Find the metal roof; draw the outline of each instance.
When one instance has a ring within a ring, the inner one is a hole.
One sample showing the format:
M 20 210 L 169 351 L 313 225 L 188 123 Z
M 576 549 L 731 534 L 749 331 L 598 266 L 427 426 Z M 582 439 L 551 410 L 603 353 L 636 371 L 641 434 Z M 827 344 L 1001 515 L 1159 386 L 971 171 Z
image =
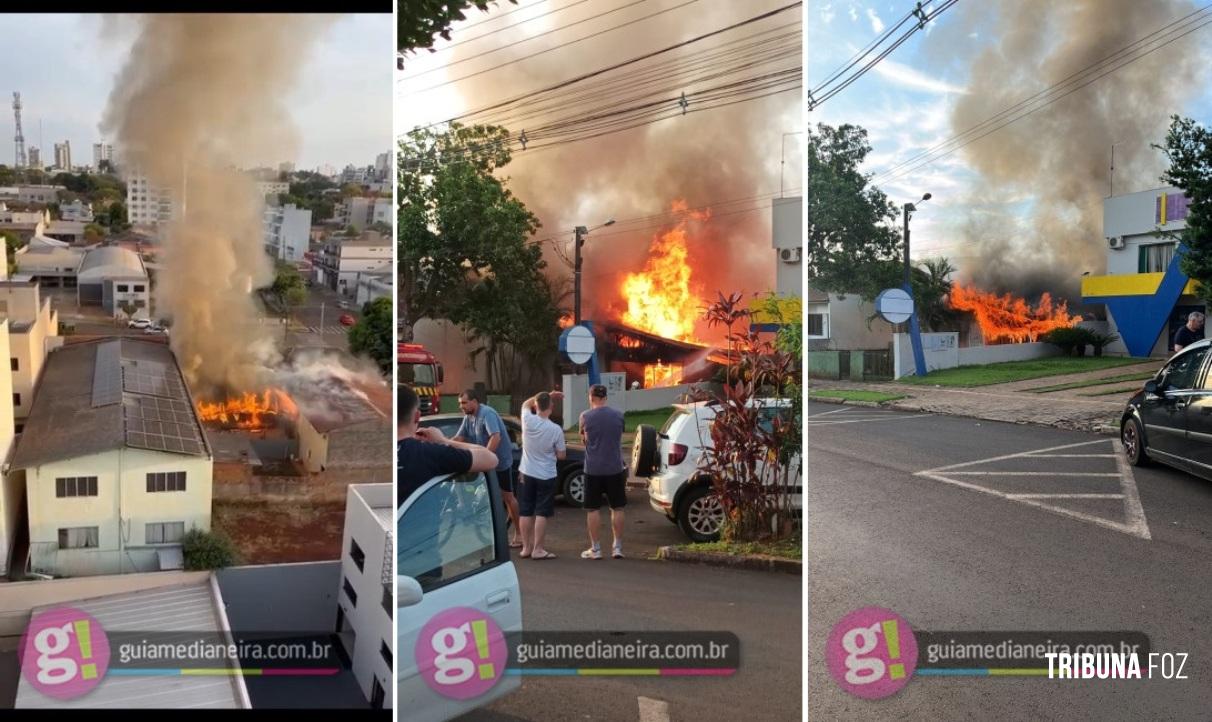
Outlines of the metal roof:
M 15 708 L 241 708 L 241 678 L 234 675 L 211 676 L 107 676 L 90 692 L 76 699 L 63 701 L 47 697 L 35 690 L 23 676 L 19 681 Z M 99 597 L 66 604 L 34 608 L 33 614 L 61 606 L 70 606 L 91 614 L 108 634 L 119 632 L 197 632 L 215 634 L 224 631 L 212 585 L 209 579 L 200 583 L 158 588 L 123 594 Z
M 146 277 L 146 273 L 142 259 L 134 251 L 118 246 L 101 246 L 89 250 L 85 253 L 77 270 L 77 275 L 81 282 L 95 276 L 100 278 L 118 276 L 127 277 L 131 276 Z

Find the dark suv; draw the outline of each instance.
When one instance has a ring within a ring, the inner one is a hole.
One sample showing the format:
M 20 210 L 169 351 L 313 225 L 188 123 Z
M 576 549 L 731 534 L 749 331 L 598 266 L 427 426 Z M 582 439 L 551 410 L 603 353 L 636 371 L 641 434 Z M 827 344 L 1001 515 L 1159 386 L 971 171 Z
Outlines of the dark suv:
M 1209 377 L 1209 366 L 1212 361 L 1212 341 L 1201 340 L 1185 348 L 1168 360 L 1155 377 L 1130 399 L 1121 420 L 1121 438 L 1129 463 L 1139 466 L 1154 460 L 1208 479 L 1212 479 L 1212 381 Z

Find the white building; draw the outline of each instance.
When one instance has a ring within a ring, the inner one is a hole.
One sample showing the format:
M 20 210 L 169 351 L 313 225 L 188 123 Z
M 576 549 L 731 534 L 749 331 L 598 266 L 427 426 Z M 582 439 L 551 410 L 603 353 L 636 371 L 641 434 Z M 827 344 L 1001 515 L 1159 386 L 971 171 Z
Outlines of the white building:
M 7 342 L 10 360 L 8 382 L 11 389 L 11 409 L 19 431 L 33 404 L 34 393 L 48 354 L 63 343 L 58 331 L 58 314 L 52 307 L 51 298 L 41 296 L 38 284 L 33 282 L 5 280 L 0 282 L 0 317 L 7 321 Z
M 15 187 L 15 196 L 11 199 L 24 203 L 50 204 L 58 201 L 58 192 L 67 190 L 65 186 L 57 185 L 21 185 Z
M 803 244 L 802 197 L 774 198 L 772 208 L 772 240 L 775 253 L 776 275 L 775 292 L 781 296 L 803 297 L 803 273 L 802 254 Z
M 376 707 L 391 708 L 393 704 L 394 677 L 393 664 L 395 635 L 393 629 L 394 587 L 392 529 L 394 509 L 392 484 L 355 484 L 348 487 L 342 551 L 342 582 L 339 591 L 336 627 L 339 638 L 352 663 L 352 670 L 368 700 Z
M 267 204 L 264 210 L 263 224 L 265 249 L 270 256 L 276 259 L 292 263 L 303 260 L 310 244 L 312 211 L 308 209 L 301 209 L 292 204 L 281 206 L 273 204 Z
M 392 294 L 393 267 L 390 263 L 372 271 L 359 273 L 357 277 L 355 301 L 358 307 L 382 297 L 391 298 Z
M 115 164 L 113 144 L 102 142 L 93 144 L 93 170 L 100 170 L 102 161 L 106 161 L 112 165 Z
M 177 205 L 170 191 L 151 184 L 145 175 L 133 174 L 128 181 L 127 197 L 128 219 L 132 225 L 154 226 L 172 221 L 178 214 Z
M 10 210 L 4 202 L 0 201 L 0 224 L 46 224 L 50 222 L 50 214 L 48 209 L 21 211 Z
M 67 287 L 76 285 L 76 273 L 85 252 L 83 249 L 70 247 L 68 243 L 39 234 L 34 236 L 29 243 L 18 250 L 14 258 L 18 273 L 44 286 Z
M 70 172 L 72 168 L 70 141 L 65 140 L 63 143 L 54 143 L 55 167 L 61 170 Z
M 377 154 L 375 162 L 375 175 L 378 180 L 382 181 L 386 180 L 390 177 L 391 167 L 391 152 Z
M 0 560 L 0 576 L 9 574 L 13 551 L 13 543 L 20 525 L 25 504 L 24 478 L 22 474 L 7 472 L 0 478 Z M 15 423 L 13 417 L 12 394 L 12 375 L 0 373 L 0 447 L 5 459 L 9 459 L 15 438 Z M 0 317 L 0 354 L 6 356 L 11 354 L 9 346 L 9 321 Z
M 43 165 L 39 148 L 35 147 L 31 147 L 28 151 L 28 163 L 30 168 L 35 169 L 42 169 Z
M 276 199 L 278 195 L 289 193 L 290 187 L 290 182 L 258 180 L 257 183 L 258 194 L 262 197 L 272 197 Z
M 391 198 L 356 196 L 351 196 L 342 203 L 337 210 L 337 216 L 342 227 L 352 226 L 360 232 L 372 225 L 380 222 L 391 226 L 394 215 L 394 208 Z
M 78 305 L 100 305 L 114 317 L 125 317 L 126 313 L 121 306 L 125 303 L 132 305 L 135 310 L 133 318 L 148 318 L 150 310 L 150 283 L 148 274 L 141 257 L 131 250 L 117 246 L 100 246 L 86 251 L 76 272 L 77 300 Z
M 386 263 L 391 263 L 392 245 L 391 239 L 374 232 L 367 232 L 360 237 L 352 239 L 348 238 L 330 240 L 315 257 L 314 266 L 317 282 L 347 296 L 355 296 L 358 274 L 377 270 Z
M 67 221 L 89 223 L 94 222 L 94 216 L 91 204 L 82 201 L 78 199 L 69 203 L 60 205 L 60 213 L 62 220 Z
M 35 572 L 59 576 L 82 576 L 182 568 L 181 538 L 190 529 L 210 530 L 213 458 L 180 369 L 167 344 L 154 340 L 128 337 L 64 345 L 49 355 L 32 409 L 10 463 L 10 475 L 23 471 L 29 529 L 30 568 Z

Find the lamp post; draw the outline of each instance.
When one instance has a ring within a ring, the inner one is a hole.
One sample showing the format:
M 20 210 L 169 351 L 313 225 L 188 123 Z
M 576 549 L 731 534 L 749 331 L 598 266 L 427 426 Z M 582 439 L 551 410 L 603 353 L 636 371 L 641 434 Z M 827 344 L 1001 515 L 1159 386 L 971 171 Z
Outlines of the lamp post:
M 905 203 L 903 207 L 904 274 L 903 288 L 912 300 L 913 294 L 911 282 L 910 241 L 910 232 L 909 223 L 912 212 L 917 210 L 914 203 Z M 925 376 L 927 372 L 921 338 L 916 303 L 914 303 L 914 307 L 909 319 L 910 334 L 915 364 L 916 375 Z M 919 203 L 927 201 L 933 197 L 930 193 L 925 193 Z
M 582 248 L 590 229 L 583 226 L 577 226 L 574 231 L 574 325 L 579 325 L 581 321 L 582 255 Z M 616 221 L 612 218 L 594 229 L 610 226 Z

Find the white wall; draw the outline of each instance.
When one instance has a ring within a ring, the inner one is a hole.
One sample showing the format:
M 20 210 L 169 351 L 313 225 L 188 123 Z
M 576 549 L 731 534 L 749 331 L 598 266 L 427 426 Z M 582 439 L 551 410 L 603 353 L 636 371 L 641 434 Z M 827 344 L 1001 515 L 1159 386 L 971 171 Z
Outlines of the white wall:
M 23 479 L 22 472 L 11 472 L 2 479 L 3 488 L 0 492 L 0 575 L 8 574 L 9 560 L 12 550 L 12 544 L 17 528 L 22 499 L 21 483 Z M 14 424 L 12 400 L 12 375 L 0 372 L 0 450 L 1 458 L 7 459 L 14 440 Z M 10 355 L 9 344 L 8 321 L 0 318 L 0 360 Z
M 647 389 L 624 389 L 626 375 L 622 373 L 601 373 L 601 381 L 608 389 L 607 404 L 624 412 L 652 410 L 665 408 L 684 401 L 683 397 L 691 391 L 692 386 L 688 384 Z M 576 428 L 581 412 L 589 408 L 588 401 L 589 376 L 584 374 L 572 375 L 564 374 L 561 388 L 564 392 L 563 417 L 566 429 Z
M 337 591 L 338 603 L 356 634 L 354 648 L 347 651 L 351 657 L 353 673 L 369 702 L 375 678 L 386 692 L 385 707 L 392 707 L 395 674 L 380 653 L 382 642 L 395 654 L 392 614 L 383 607 L 383 569 L 385 557 L 391 570 L 389 555 L 393 553 L 388 542 L 389 531 L 371 507 L 386 509 L 389 517 L 393 508 L 393 484 L 359 484 L 348 487 L 341 559 L 343 581 L 348 580 L 357 594 L 357 601 L 354 605 L 341 587 Z M 365 556 L 362 569 L 358 568 L 350 555 L 352 540 L 356 541 Z M 394 584 L 394 574 L 388 574 L 388 585 Z M 394 595 L 389 606 L 394 608 Z
M 800 197 L 774 199 L 772 206 L 772 238 L 774 250 L 772 257 L 776 267 L 776 291 L 779 295 L 803 297 L 803 261 L 791 263 L 785 262 L 779 256 L 780 249 L 803 249 L 802 201 Z
M 958 334 L 953 332 L 938 333 L 922 333 L 921 337 L 927 372 L 961 366 L 986 364 L 1035 359 L 1059 355 L 1059 349 L 1051 344 L 1041 343 L 1004 344 L 958 348 Z M 894 334 L 894 377 L 898 378 L 917 373 L 910 335 L 906 333 Z

